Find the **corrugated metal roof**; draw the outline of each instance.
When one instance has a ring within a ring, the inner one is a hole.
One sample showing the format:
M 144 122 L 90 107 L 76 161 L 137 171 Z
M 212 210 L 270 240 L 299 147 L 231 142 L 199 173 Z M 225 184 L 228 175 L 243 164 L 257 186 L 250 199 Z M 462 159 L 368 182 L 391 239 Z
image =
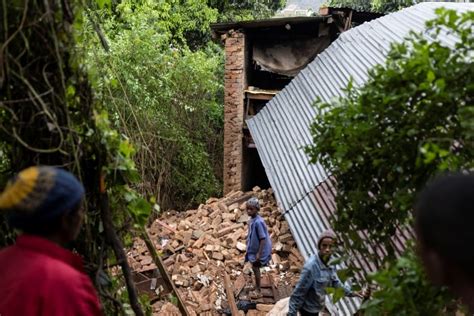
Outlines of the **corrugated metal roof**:
M 280 207 L 284 213 L 299 249 L 305 258 L 316 252 L 316 239 L 323 229 L 328 228 L 335 209 L 334 197 L 335 193 L 330 184 L 330 175 L 319 163 L 310 164 L 307 156 L 302 148 L 312 143 L 309 127 L 316 113 L 312 105 L 317 98 L 327 101 L 344 94 L 343 90 L 352 76 L 354 85 L 362 85 L 367 81 L 369 69 L 385 61 L 391 43 L 402 41 L 410 31 L 425 32 L 425 22 L 435 18 L 434 9 L 442 6 L 462 12 L 474 9 L 474 4 L 462 3 L 431 3 L 425 2 L 361 25 L 344 33 L 302 71 L 254 117 L 246 121 L 254 140 L 267 175 Z M 338 305 L 343 315 L 349 315 L 356 310 L 357 300 L 345 299 Z M 363 262 L 364 258 L 357 258 L 357 265 L 370 272 L 374 267 L 373 262 Z M 441 40 L 451 46 L 456 39 L 446 33 Z M 404 232 L 393 242 L 401 244 L 410 236 Z M 379 249 L 370 249 L 376 253 L 384 252 Z M 425 36 L 430 37 L 426 31 Z

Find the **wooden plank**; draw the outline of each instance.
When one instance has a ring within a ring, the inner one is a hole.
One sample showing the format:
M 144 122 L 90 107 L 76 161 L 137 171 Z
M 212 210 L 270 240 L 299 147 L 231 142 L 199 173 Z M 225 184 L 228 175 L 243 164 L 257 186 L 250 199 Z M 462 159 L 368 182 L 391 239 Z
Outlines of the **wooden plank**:
M 240 314 L 239 313 L 235 300 L 233 288 L 232 288 L 230 279 L 226 271 L 224 269 L 224 284 L 226 291 L 229 306 L 231 311 L 231 315 L 233 316 L 237 316 Z
M 234 283 L 234 293 L 235 297 L 237 297 L 239 296 L 241 291 L 242 291 L 246 284 L 246 280 L 243 274 L 240 274 L 239 276 Z
M 163 280 L 169 284 L 174 294 L 177 299 L 178 307 L 183 316 L 187 316 L 191 316 L 190 315 L 174 283 L 171 279 L 165 268 L 164 264 L 161 258 L 158 254 L 146 230 L 142 229 L 141 233 L 141 237 L 144 241 L 160 273 Z
M 246 201 L 255 195 L 253 192 L 252 193 L 248 193 L 243 195 L 236 198 L 230 199 L 227 201 L 225 203 L 226 206 L 229 206 L 235 203 L 239 203 L 239 204 L 245 201 Z
M 156 220 L 157 223 L 164 228 L 171 232 L 176 234 L 177 233 L 176 229 L 175 229 L 167 224 L 159 220 Z
M 268 94 L 260 93 L 256 94 L 246 93 L 246 97 L 249 99 L 264 100 L 268 101 L 272 99 L 275 95 L 276 94 Z

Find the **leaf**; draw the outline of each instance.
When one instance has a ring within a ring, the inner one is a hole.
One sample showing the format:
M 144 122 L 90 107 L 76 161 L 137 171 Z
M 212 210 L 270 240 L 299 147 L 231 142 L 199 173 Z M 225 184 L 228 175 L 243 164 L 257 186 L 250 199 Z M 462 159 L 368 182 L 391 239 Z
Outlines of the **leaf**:
M 140 227 L 144 227 L 146 224 L 152 209 L 151 206 L 145 199 L 138 197 L 133 200 L 129 203 L 128 208 L 131 214 L 134 219 L 136 224 Z
M 110 7 L 111 3 L 111 0 L 95 0 L 98 5 L 99 8 L 102 9 L 106 6 L 109 7 Z
M 434 72 L 433 71 L 429 71 L 427 74 L 427 81 L 431 83 L 432 82 L 434 81 L 436 77 L 435 76 Z

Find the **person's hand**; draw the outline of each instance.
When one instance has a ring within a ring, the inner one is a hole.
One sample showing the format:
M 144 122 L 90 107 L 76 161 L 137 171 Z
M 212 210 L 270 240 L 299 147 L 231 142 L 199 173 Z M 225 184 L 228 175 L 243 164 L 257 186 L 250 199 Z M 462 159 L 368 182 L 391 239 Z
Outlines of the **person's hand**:
M 370 289 L 366 289 L 364 290 L 359 291 L 355 292 L 354 291 L 354 295 L 360 298 L 361 299 L 366 299 L 370 297 Z
M 257 253 L 256 258 L 256 262 L 259 262 L 260 260 L 260 255 L 261 254 Z

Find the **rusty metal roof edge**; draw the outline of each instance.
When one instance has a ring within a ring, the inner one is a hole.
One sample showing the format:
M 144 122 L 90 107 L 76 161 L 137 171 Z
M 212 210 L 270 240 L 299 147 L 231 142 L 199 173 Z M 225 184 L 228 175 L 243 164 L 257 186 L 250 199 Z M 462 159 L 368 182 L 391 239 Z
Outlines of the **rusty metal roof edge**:
M 305 17 L 307 16 L 287 17 L 280 17 L 265 19 L 234 22 L 227 22 L 217 23 L 211 24 L 211 30 L 218 33 L 224 33 L 232 29 L 250 29 L 270 27 L 281 26 L 287 24 L 298 24 L 315 22 L 319 22 L 328 20 L 332 16 L 329 15 L 325 16 L 313 16 Z

